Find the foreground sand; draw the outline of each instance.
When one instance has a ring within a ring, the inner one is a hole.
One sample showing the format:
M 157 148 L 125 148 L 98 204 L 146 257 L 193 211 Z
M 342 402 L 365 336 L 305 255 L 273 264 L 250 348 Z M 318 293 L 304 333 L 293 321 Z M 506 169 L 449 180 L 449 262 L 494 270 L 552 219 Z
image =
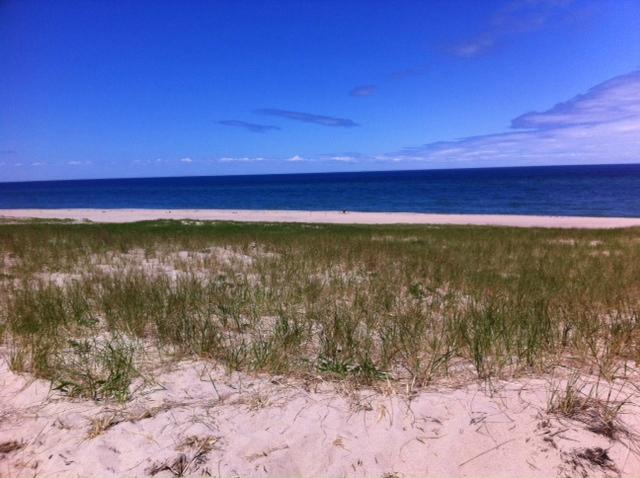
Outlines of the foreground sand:
M 434 389 L 412 394 L 390 390 L 352 390 L 338 384 L 226 373 L 204 362 L 184 362 L 158 374 L 154 383 L 137 390 L 132 401 L 124 406 L 65 398 L 50 390 L 49 383 L 12 373 L 3 361 L 0 367 L 0 477 L 29 476 L 196 476 L 291 477 L 510 476 L 640 476 L 640 459 L 630 439 L 612 440 L 588 431 L 586 425 L 548 415 L 545 410 L 553 379 L 533 379 L 493 384 L 493 391 L 477 384 L 448 389 Z M 640 416 L 634 406 L 622 417 L 631 431 L 640 432 Z M 608 459 L 596 465 L 588 457 L 605 449 Z
M 8 209 L 0 211 L 0 218 L 28 218 L 85 220 L 100 222 L 120 223 L 161 219 L 181 219 L 227 221 L 269 222 L 320 223 L 345 224 L 400 224 L 469 225 L 568 228 L 615 228 L 640 226 L 640 218 L 617 218 L 595 217 L 499 215 L 437 214 L 360 212 L 319 211 L 218 210 L 214 209 L 190 210 L 118 209 Z

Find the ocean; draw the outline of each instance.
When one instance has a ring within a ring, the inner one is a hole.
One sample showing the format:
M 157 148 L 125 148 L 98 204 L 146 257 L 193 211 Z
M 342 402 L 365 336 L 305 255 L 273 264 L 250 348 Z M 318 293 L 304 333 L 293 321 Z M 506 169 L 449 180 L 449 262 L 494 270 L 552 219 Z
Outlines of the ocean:
M 640 164 L 621 165 L 527 167 L 409 171 L 267 175 L 187 177 L 83 180 L 0 183 L 0 209 L 19 208 L 98 208 L 199 209 L 342 210 L 355 211 L 549 215 L 621 217 L 640 217 Z

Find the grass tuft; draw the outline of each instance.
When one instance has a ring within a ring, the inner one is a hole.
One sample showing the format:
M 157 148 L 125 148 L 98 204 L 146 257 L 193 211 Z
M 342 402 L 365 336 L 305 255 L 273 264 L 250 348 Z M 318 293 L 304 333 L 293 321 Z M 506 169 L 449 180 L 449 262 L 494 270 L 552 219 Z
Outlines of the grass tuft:
M 611 389 L 605 397 L 600 397 L 598 391 L 598 384 L 592 385 L 586 393 L 587 384 L 581 384 L 578 376 L 574 375 L 567 381 L 564 390 L 553 389 L 549 401 L 547 412 L 585 424 L 589 431 L 614 439 L 629 435 L 620 418 L 623 409 L 627 403 L 626 400 L 613 399 Z

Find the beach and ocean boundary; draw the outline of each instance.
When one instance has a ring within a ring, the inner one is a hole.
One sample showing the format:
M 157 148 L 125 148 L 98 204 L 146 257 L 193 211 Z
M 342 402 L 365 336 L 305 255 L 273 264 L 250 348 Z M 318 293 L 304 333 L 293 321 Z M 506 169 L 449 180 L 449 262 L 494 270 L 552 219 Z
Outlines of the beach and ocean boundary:
M 109 223 L 122 223 L 157 220 L 172 220 L 222 221 L 284 223 L 352 224 L 385 225 L 397 224 L 428 225 L 466 225 L 489 226 L 558 228 L 610 229 L 640 226 L 640 218 L 622 217 L 551 216 L 519 215 L 442 214 L 397 212 L 322 211 L 270 210 L 193 209 L 10 209 L 0 210 L 0 219 L 61 219 Z

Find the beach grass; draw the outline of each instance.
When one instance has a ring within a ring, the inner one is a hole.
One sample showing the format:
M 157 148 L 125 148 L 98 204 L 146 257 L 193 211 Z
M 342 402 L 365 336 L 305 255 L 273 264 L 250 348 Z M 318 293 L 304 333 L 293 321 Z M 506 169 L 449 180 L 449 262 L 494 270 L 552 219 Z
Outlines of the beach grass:
M 158 221 L 124 224 L 22 222 L 0 224 L 0 334 L 14 369 L 51 380 L 56 387 L 72 395 L 127 400 L 129 385 L 151 355 L 169 358 L 200 357 L 223 365 L 229 370 L 312 376 L 365 384 L 403 380 L 418 388 L 442 380 L 486 380 L 542 373 L 560 365 L 587 371 L 607 379 L 624 376 L 626 368 L 640 361 L 640 229 L 602 230 L 567 230 L 466 226 L 395 226 L 217 223 L 186 221 Z

